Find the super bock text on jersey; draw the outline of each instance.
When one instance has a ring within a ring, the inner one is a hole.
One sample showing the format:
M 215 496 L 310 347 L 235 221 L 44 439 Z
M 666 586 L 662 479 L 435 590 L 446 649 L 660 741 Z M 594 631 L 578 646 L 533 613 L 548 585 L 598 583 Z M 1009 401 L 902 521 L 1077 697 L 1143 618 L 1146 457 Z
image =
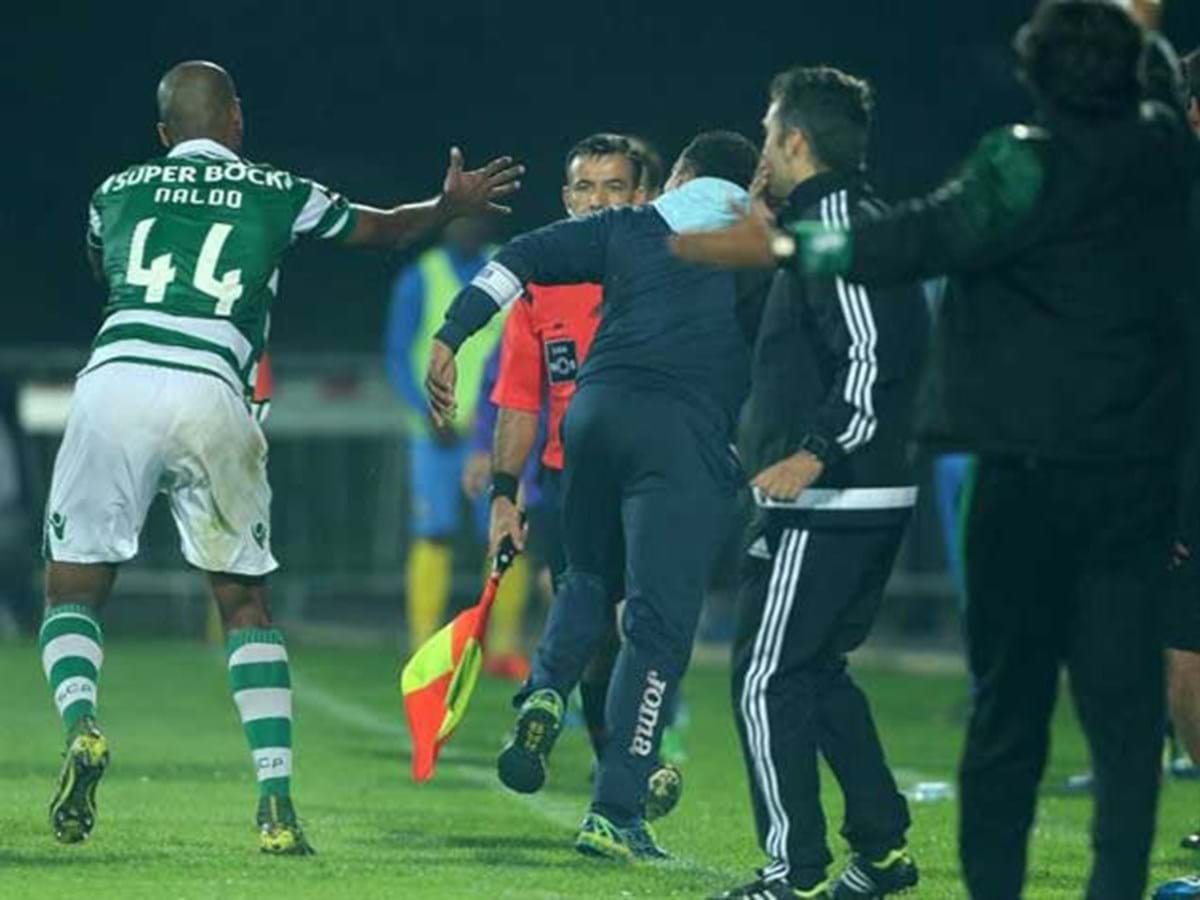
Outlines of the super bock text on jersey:
M 354 213 L 348 201 L 314 182 L 267 165 L 245 161 L 219 143 L 201 139 L 178 144 L 164 157 L 149 160 L 106 178 L 94 194 L 89 207 L 88 244 L 101 255 L 109 293 L 104 319 L 85 372 L 116 361 L 204 372 L 222 379 L 240 394 L 245 394 L 269 333 L 270 307 L 278 286 L 278 268 L 285 250 L 298 238 L 339 239 L 353 231 Z

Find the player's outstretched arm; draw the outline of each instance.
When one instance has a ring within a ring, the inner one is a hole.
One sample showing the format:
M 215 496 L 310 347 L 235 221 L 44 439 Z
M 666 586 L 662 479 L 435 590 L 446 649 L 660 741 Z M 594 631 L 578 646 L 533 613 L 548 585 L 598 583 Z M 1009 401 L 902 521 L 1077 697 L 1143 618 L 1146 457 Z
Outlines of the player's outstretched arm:
M 347 244 L 358 246 L 402 247 L 458 217 L 488 214 L 506 214 L 512 212 L 509 207 L 497 202 L 521 188 L 519 178 L 525 171 L 523 166 L 515 164 L 511 157 L 500 157 L 475 170 L 465 170 L 463 153 L 455 146 L 450 152 L 450 160 L 441 195 L 427 201 L 402 205 L 386 210 L 355 204 L 355 227 L 346 239 Z

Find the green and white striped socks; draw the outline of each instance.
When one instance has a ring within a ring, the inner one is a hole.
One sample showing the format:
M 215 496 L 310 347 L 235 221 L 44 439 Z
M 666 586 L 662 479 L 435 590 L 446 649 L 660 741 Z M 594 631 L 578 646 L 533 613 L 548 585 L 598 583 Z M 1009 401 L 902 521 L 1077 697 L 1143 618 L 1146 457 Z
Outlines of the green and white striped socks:
M 93 611 L 85 605 L 67 604 L 48 609 L 39 634 L 39 639 L 43 668 L 54 694 L 54 699 L 69 735 L 82 717 L 96 716 L 98 679 L 103 657 L 101 627 Z
M 255 766 L 261 795 L 289 796 L 292 765 L 292 697 L 287 653 L 282 634 L 276 629 L 243 629 L 229 633 L 227 646 L 230 686 L 245 729 Z

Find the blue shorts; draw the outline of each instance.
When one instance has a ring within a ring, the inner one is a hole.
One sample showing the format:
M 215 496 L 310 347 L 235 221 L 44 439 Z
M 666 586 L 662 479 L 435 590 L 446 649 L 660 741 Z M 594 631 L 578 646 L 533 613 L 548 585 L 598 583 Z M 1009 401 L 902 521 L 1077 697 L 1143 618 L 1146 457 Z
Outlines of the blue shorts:
M 470 451 L 469 443 L 463 442 L 451 447 L 443 447 L 431 438 L 423 435 L 412 437 L 410 441 L 410 465 L 412 500 L 412 513 L 411 526 L 414 537 L 426 539 L 449 539 L 459 531 L 464 504 L 472 503 L 464 495 L 461 482 L 463 470 Z M 486 538 L 489 513 L 489 502 L 486 494 L 471 505 L 476 535 Z

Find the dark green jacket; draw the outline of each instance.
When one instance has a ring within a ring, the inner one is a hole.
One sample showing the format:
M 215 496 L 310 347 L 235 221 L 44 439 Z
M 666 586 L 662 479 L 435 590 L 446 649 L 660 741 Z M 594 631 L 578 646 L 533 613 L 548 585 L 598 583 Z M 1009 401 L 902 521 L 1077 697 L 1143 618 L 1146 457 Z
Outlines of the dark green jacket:
M 847 277 L 866 283 L 893 283 L 946 274 L 950 283 L 924 391 L 919 432 L 927 444 L 988 454 L 1103 462 L 1178 459 L 1197 405 L 1185 396 L 1188 321 L 1197 307 L 1186 276 L 1187 258 L 1200 250 L 1186 247 L 1192 140 L 1185 123 L 1168 107 L 1148 102 L 1125 117 L 1098 122 L 1051 121 L 1044 127 L 1013 126 L 987 135 L 956 177 L 926 197 L 898 206 L 882 219 L 855 225 Z

